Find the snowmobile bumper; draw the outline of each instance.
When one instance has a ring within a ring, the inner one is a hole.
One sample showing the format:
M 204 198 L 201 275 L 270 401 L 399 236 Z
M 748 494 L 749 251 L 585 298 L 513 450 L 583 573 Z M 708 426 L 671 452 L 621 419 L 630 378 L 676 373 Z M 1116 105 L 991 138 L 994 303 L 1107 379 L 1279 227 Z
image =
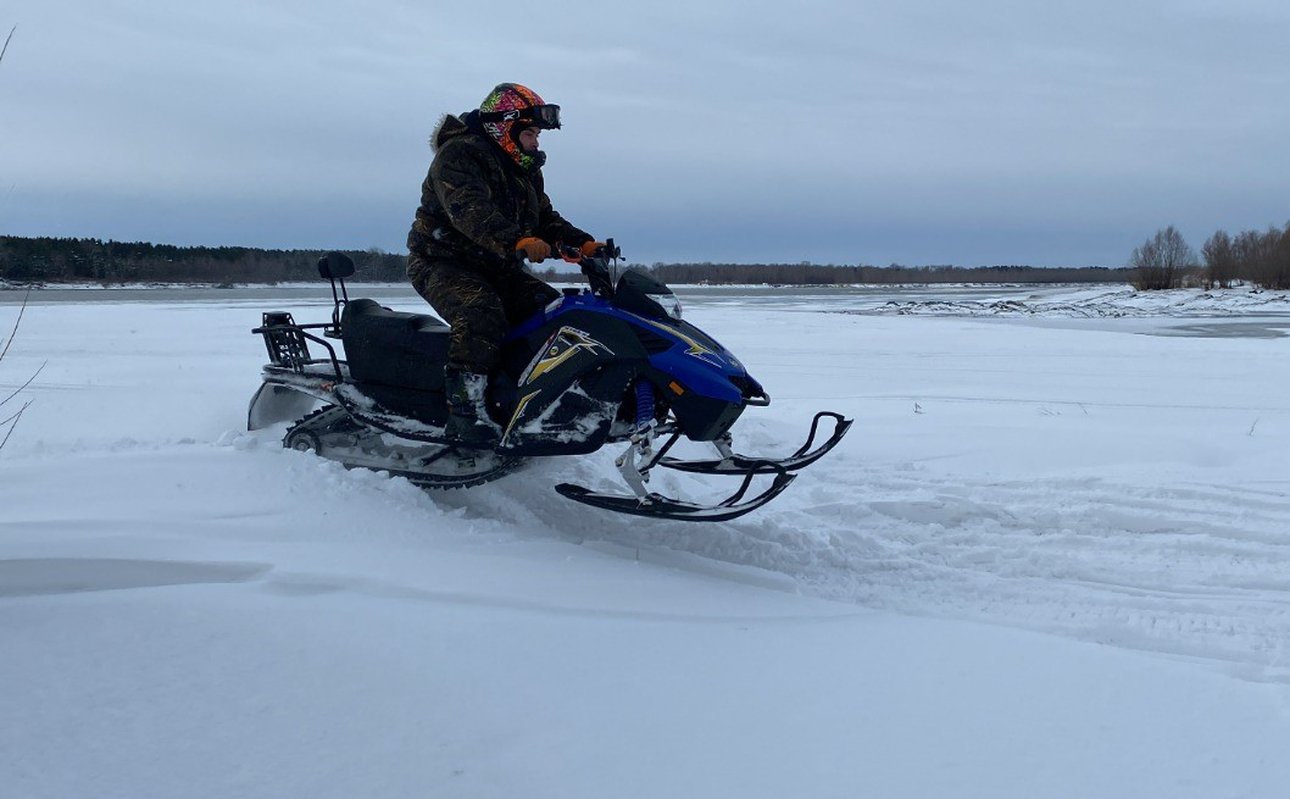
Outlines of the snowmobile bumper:
M 730 449 L 730 438 L 727 436 L 713 442 L 723 457 L 719 459 L 703 460 L 683 460 L 664 456 L 658 461 L 659 465 L 676 470 L 694 473 L 731 475 L 756 474 L 771 474 L 781 471 L 795 471 L 809 466 L 833 448 L 848 433 L 853 421 L 833 411 L 821 411 L 816 414 L 811 424 L 807 440 L 801 447 L 788 457 L 780 459 L 754 458 L 733 453 Z M 819 445 L 812 448 L 820 431 L 821 421 L 825 418 L 833 419 L 834 429 Z

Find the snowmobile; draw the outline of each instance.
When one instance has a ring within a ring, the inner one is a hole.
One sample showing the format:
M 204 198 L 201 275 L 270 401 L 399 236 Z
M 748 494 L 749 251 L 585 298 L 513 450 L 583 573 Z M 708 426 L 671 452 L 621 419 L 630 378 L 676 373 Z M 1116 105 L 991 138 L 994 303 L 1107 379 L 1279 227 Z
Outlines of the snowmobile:
M 805 443 L 784 459 L 752 457 L 735 453 L 730 429 L 746 407 L 769 405 L 770 397 L 733 354 L 681 316 L 681 305 L 669 288 L 646 272 L 619 264 L 621 253 L 611 240 L 595 257 L 584 257 L 574 248 L 559 248 L 562 258 L 579 265 L 590 286 L 564 289 L 560 297 L 507 334 L 502 347 L 502 363 L 489 380 L 486 403 L 500 436 L 492 449 L 470 448 L 445 436 L 448 405 L 443 382 L 450 328 L 434 316 L 394 311 L 366 298 L 350 298 L 344 280 L 355 272 L 353 261 L 342 253 L 330 252 L 318 261 L 319 274 L 330 281 L 334 303 L 330 321 L 299 325 L 288 312 L 266 312 L 253 332 L 262 336 L 270 359 L 247 413 L 250 431 L 289 421 L 283 446 L 313 453 L 346 465 L 390 472 L 425 488 L 470 487 L 516 471 L 528 458 L 587 454 L 613 442 L 627 444 L 614 463 L 631 493 L 605 493 L 567 482 L 554 487 L 564 497 L 606 510 L 657 518 L 700 521 L 731 520 L 768 503 L 786 489 L 800 471 L 836 446 L 853 422 L 830 410 L 815 414 Z M 738 489 L 716 504 L 700 504 L 651 492 L 646 484 L 654 467 L 739 479 Z M 680 437 L 713 445 L 716 457 L 699 460 L 678 459 L 667 454 Z M 757 477 L 767 487 L 748 496 Z M 343 357 L 333 342 L 343 343 Z

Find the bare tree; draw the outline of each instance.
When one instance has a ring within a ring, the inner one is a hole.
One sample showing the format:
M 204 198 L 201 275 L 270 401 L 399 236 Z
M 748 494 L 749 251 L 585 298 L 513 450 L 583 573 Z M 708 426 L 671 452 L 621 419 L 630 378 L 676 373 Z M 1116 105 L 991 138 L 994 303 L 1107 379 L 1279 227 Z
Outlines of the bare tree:
M 1184 272 L 1197 266 L 1196 255 L 1177 230 L 1171 225 L 1157 233 L 1132 253 L 1128 265 L 1137 271 L 1136 287 L 1140 290 L 1152 290 L 1173 288 L 1179 286 Z
M 8 416 L 0 420 L 0 451 L 5 446 L 23 413 L 29 406 L 31 400 L 24 403 Z M 25 295 L 7 340 L 0 340 L 0 363 L 4 360 L 13 341 L 27 304 L 27 298 Z M 14 400 L 32 383 L 43 368 L 43 364 L 27 381 L 0 400 L 0 413 L 5 413 L 4 407 Z M 10 31 L 3 45 L 0 49 L 0 61 L 3 61 L 4 55 L 16 29 L 15 25 Z
M 1205 261 L 1204 285 L 1207 290 L 1216 287 L 1229 288 L 1236 277 L 1236 253 L 1232 239 L 1225 231 L 1219 230 L 1205 242 L 1201 250 Z
M 1285 230 L 1272 226 L 1266 232 L 1242 231 L 1233 242 L 1233 255 L 1238 275 L 1262 288 L 1271 289 L 1290 288 L 1290 223 Z
M 1256 231 L 1246 230 L 1238 234 L 1233 242 L 1233 251 L 1238 278 L 1254 283 L 1257 281 L 1262 269 L 1262 262 L 1264 258 L 1264 237 Z
M 25 410 L 30 406 L 31 402 L 29 399 L 8 416 L 0 420 L 0 451 L 4 447 Z M 0 362 L 2 362 L 7 354 L 20 324 L 28 301 L 25 295 L 7 340 L 0 340 Z M 0 413 L 5 413 L 5 406 L 14 401 L 32 383 L 43 368 L 43 363 L 27 381 L 0 400 Z
M 1273 289 L 1290 289 L 1290 223 L 1287 224 L 1284 230 L 1270 229 L 1267 235 L 1269 239 L 1267 251 L 1268 255 L 1261 284 L 1264 288 Z

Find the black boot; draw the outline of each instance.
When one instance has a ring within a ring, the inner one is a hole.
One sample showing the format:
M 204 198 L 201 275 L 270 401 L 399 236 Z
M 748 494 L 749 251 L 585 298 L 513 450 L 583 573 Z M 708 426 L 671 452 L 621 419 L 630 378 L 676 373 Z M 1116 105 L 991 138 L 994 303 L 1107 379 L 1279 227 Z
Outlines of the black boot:
M 485 392 L 488 380 L 486 375 L 447 367 L 445 371 L 445 387 L 449 410 L 449 415 L 445 429 L 445 436 L 464 445 L 479 448 L 490 448 L 496 445 L 500 439 L 501 429 L 488 415 L 485 399 Z

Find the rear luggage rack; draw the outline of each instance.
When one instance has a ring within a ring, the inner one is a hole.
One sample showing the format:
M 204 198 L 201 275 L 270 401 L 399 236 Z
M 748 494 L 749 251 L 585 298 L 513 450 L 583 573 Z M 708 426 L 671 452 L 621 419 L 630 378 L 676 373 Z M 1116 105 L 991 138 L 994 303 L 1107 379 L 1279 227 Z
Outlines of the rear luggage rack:
M 307 365 L 325 363 L 330 363 L 339 383 L 344 381 L 339 363 L 333 344 L 305 331 L 311 329 L 323 328 L 325 333 L 330 325 L 322 324 L 298 325 L 289 312 L 265 312 L 262 316 L 262 325 L 252 330 L 252 334 L 261 334 L 264 339 L 270 362 L 274 366 L 285 368 L 297 373 L 303 373 Z M 308 340 L 317 343 L 327 350 L 328 358 L 313 358 L 308 347 Z

